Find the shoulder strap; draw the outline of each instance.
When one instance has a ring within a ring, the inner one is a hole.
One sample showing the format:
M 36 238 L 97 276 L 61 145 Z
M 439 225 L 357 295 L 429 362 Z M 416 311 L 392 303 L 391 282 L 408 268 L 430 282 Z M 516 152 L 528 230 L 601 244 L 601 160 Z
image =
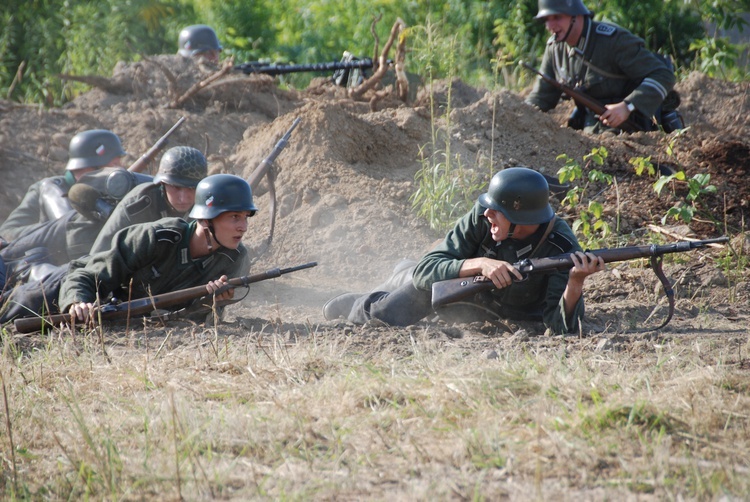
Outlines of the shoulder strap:
M 551 233 L 555 223 L 557 216 L 555 215 L 548 223 L 547 227 L 545 231 L 540 240 L 529 256 L 529 258 L 533 258 L 540 250 L 542 245 L 546 240 L 550 233 Z

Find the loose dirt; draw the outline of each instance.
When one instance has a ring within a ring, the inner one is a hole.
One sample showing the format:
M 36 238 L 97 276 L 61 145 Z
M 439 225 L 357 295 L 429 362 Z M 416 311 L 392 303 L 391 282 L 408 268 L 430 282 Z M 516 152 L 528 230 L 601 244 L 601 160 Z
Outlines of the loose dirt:
M 459 81 L 439 81 L 420 87 L 413 102 L 403 103 L 387 88 L 356 102 L 322 76 L 304 91 L 280 89 L 271 76 L 230 74 L 214 82 L 175 109 L 169 104 L 216 71 L 177 56 L 158 56 L 137 63 L 119 64 L 106 84 L 90 90 L 61 109 L 45 109 L 0 101 L 0 166 L 7 182 L 0 186 L 0 219 L 7 216 L 33 181 L 64 171 L 69 139 L 80 130 L 109 128 L 120 136 L 132 162 L 180 117 L 188 119 L 169 144 L 195 146 L 207 154 L 211 173 L 228 172 L 248 177 L 297 117 L 302 120 L 274 165 L 279 216 L 271 248 L 262 245 L 269 233 L 270 198 L 265 181 L 256 192 L 256 203 L 262 210 L 253 220 L 245 242 L 256 253 L 255 271 L 317 260 L 319 267 L 255 287 L 244 302 L 230 309 L 237 315 L 264 318 L 282 315 L 289 322 L 324 322 L 319 309 L 327 298 L 342 291 L 365 291 L 388 275 L 394 264 L 403 257 L 418 258 L 440 235 L 416 217 L 409 198 L 415 191 L 414 175 L 421 168 L 420 153 L 434 147 L 446 151 L 487 180 L 497 169 L 524 164 L 554 176 L 562 164 L 561 153 L 579 160 L 597 146 L 605 146 L 609 154 L 601 170 L 616 177 L 613 186 L 591 184 L 587 189 L 617 224 L 622 235 L 644 235 L 648 225 L 662 226 L 661 220 L 669 208 L 688 197 L 687 183 L 672 182 L 658 198 L 652 187 L 656 177 L 635 174 L 630 158 L 647 157 L 662 172 L 684 171 L 688 178 L 707 172 L 717 192 L 701 196 L 694 221 L 675 230 L 699 239 L 742 232 L 748 213 L 750 190 L 746 177 L 750 162 L 748 85 L 719 81 L 694 73 L 676 86 L 682 97 L 681 109 L 689 128 L 681 134 L 642 133 L 620 136 L 588 136 L 562 126 L 571 107 L 565 102 L 551 114 L 542 114 L 523 104 L 523 94 L 474 88 Z M 700 285 L 721 272 L 708 256 L 700 269 L 684 272 L 689 264 L 701 260 L 702 252 L 676 259 L 676 270 Z M 597 298 L 611 296 L 623 279 L 610 271 L 590 284 L 588 294 L 595 311 Z M 746 279 L 720 280 L 725 296 L 743 298 L 747 291 Z M 572 223 L 577 210 L 555 205 Z M 646 273 L 644 289 L 652 290 L 655 284 Z M 632 269 L 632 263 L 610 267 Z
M 71 136 L 86 129 L 106 128 L 120 135 L 132 163 L 182 115 L 188 119 L 170 140 L 170 146 L 189 145 L 206 152 L 211 173 L 226 172 L 248 177 L 296 119 L 302 119 L 274 167 L 279 214 L 271 247 L 263 244 L 269 233 L 270 196 L 264 182 L 255 194 L 259 211 L 244 241 L 255 256 L 253 272 L 317 261 L 318 267 L 254 285 L 244 300 L 228 309 L 219 331 L 230 336 L 267 332 L 283 335 L 293 344 L 312 336 L 346 340 L 359 353 L 387 350 L 408 357 L 412 347 L 403 341 L 413 330 L 400 331 L 376 325 L 354 326 L 344 321 L 325 321 L 320 310 L 327 299 L 346 291 L 366 291 L 384 279 L 400 258 L 419 258 L 441 234 L 416 217 L 409 198 L 415 193 L 414 175 L 420 168 L 420 151 L 431 148 L 432 138 L 437 137 L 437 148 L 447 150 L 486 179 L 499 169 L 522 164 L 555 176 L 563 153 L 580 161 L 595 147 L 604 146 L 610 154 L 601 170 L 616 177 L 613 186 L 592 183 L 585 189 L 601 203 L 611 224 L 634 245 L 650 243 L 649 226 L 696 239 L 733 235 L 732 249 L 742 257 L 748 254 L 747 224 L 750 186 L 746 181 L 750 162 L 748 85 L 717 81 L 696 73 L 677 84 L 688 129 L 681 134 L 642 133 L 620 136 L 588 136 L 563 127 L 571 105 L 565 103 L 548 115 L 525 106 L 522 93 L 474 88 L 460 81 L 439 81 L 419 89 L 415 101 L 404 104 L 385 89 L 380 99 L 369 93 L 359 102 L 321 76 L 306 90 L 281 89 L 270 76 L 230 75 L 210 85 L 176 109 L 168 105 L 214 71 L 177 56 L 158 56 L 142 62 L 118 65 L 106 89 L 94 88 L 58 110 L 0 101 L 0 220 L 6 218 L 33 181 L 63 172 Z M 543 327 L 512 323 L 424 324 L 422 334 L 470 359 L 488 359 L 511 347 L 528 347 L 530 351 L 592 354 L 610 351 L 627 354 L 633 360 L 651 357 L 663 346 L 707 347 L 705 354 L 734 354 L 726 361 L 742 372 L 748 368 L 740 347 L 747 342 L 750 292 L 746 262 L 726 259 L 727 248 L 709 248 L 666 258 L 665 271 L 675 284 L 676 314 L 667 328 L 651 335 L 637 332 L 660 322 L 666 314 L 666 303 L 659 282 L 643 261 L 612 264 L 608 271 L 591 277 L 586 286 L 587 318 L 579 337 L 543 337 Z M 656 176 L 636 175 L 629 159 L 646 156 L 664 173 L 684 171 L 688 178 L 706 172 L 717 193 L 700 196 L 695 217 L 689 225 L 660 221 L 670 207 L 687 202 L 688 188 L 685 182 L 671 182 L 658 197 L 653 188 Z M 191 338 L 195 328 L 181 321 L 171 322 L 169 346 Z M 552 203 L 571 224 L 579 210 L 562 207 L 555 198 Z M 44 342 L 26 336 L 18 341 L 23 348 Z M 123 337 L 123 328 L 114 325 L 109 336 Z M 664 233 L 663 243 L 674 239 Z

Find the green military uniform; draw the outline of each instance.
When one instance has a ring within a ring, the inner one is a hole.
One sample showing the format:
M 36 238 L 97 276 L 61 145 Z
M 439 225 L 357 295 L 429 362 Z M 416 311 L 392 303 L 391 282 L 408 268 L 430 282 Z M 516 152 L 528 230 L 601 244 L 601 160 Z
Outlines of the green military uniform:
M 594 21 L 586 16 L 582 35 L 576 48 L 583 52 L 584 58 L 590 65 L 585 64 L 582 58 L 574 54 L 574 48 L 563 42 L 555 42 L 555 35 L 548 40 L 542 61 L 541 72 L 571 87 L 576 87 L 606 105 L 626 101 L 635 106 L 636 110 L 649 119 L 656 114 L 657 110 L 674 86 L 675 78 L 673 71 L 657 56 L 645 48 L 644 41 L 621 27 L 611 24 Z M 545 112 L 557 106 L 562 92 L 539 77 L 526 101 Z M 596 133 L 600 123 L 589 110 L 586 115 L 584 129 Z
M 90 256 L 83 266 L 73 267 L 62 283 L 58 304 L 64 313 L 75 303 L 96 301 L 98 293 L 103 302 L 111 296 L 122 300 L 145 297 L 201 285 L 225 275 L 231 278 L 246 274 L 249 268 L 249 258 L 246 248 L 241 244 L 237 250 L 222 248 L 204 257 L 194 258 L 190 256 L 189 243 L 198 222 L 187 222 L 178 218 L 166 218 L 161 220 L 129 227 L 117 233 L 110 249 Z M 132 291 L 127 291 L 132 278 Z
M 61 199 L 56 205 L 62 207 L 66 203 L 68 211 L 73 209 L 65 197 L 61 197 L 67 194 L 70 188 L 75 183 L 75 178 L 69 174 L 46 178 L 35 183 L 30 186 L 20 204 L 8 217 L 0 227 L 0 236 L 10 242 L 26 234 L 37 225 L 60 217 L 60 215 L 48 215 L 44 201 L 44 197 L 56 196 Z M 54 189 L 54 195 L 44 193 L 48 186 Z
M 168 204 L 163 185 L 159 183 L 144 183 L 137 186 L 124 198 L 117 205 L 100 231 L 90 251 L 91 255 L 106 250 L 111 247 L 115 234 L 122 229 L 137 224 L 155 221 L 167 217 L 185 217 Z
M 433 282 L 457 278 L 462 265 L 465 259 L 483 257 L 514 263 L 529 257 L 539 258 L 580 251 L 581 248 L 568 224 L 557 217 L 554 221 L 552 231 L 536 250 L 538 244 L 546 230 L 546 224 L 542 224 L 537 232 L 525 240 L 506 239 L 498 243 L 492 239 L 490 222 L 483 216 L 485 208 L 478 202 L 471 211 L 465 215 L 447 235 L 443 242 L 421 259 L 414 270 L 413 281 L 415 288 L 430 292 Z M 509 287 L 487 293 L 483 306 L 497 313 L 502 317 L 517 319 L 533 318 L 540 315 L 545 325 L 557 333 L 573 332 L 577 330 L 578 320 L 584 316 L 584 300 L 580 298 L 570 319 L 566 319 L 562 297 L 568 281 L 568 271 L 547 274 L 530 275 L 526 281 L 513 283 Z

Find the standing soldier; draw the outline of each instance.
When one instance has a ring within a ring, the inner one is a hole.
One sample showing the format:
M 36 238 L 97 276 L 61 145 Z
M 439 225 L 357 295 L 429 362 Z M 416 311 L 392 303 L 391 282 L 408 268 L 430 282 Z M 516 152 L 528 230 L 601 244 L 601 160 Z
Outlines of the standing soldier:
M 219 55 L 222 49 L 215 31 L 211 27 L 201 24 L 186 27 L 180 32 L 178 42 L 178 54 L 187 57 L 193 57 L 216 65 L 219 61 Z
M 536 19 L 544 22 L 552 36 L 548 39 L 541 66 L 542 73 L 601 102 L 608 110 L 597 118 L 591 110 L 581 107 L 576 108 L 567 123 L 570 127 L 596 133 L 609 129 L 616 129 L 630 118 L 646 130 L 656 130 L 652 117 L 668 132 L 683 127 L 681 118 L 676 110 L 680 98 L 672 89 L 676 80 L 671 64 L 646 49 L 643 39 L 616 25 L 594 21 L 591 13 L 580 0 L 539 0 Z M 545 112 L 557 107 L 562 92 L 539 76 L 526 102 Z
M 0 227 L 0 236 L 9 242 L 27 233 L 37 224 L 59 219 L 73 210 L 67 196 L 69 189 L 86 173 L 105 167 L 120 166 L 121 158 L 126 155 L 119 137 L 109 130 L 88 130 L 77 134 L 72 138 L 69 148 L 69 158 L 64 175 L 46 178 L 31 185 L 19 206 L 8 217 Z
M 90 251 L 91 254 L 108 249 L 112 244 L 114 236 L 119 230 L 135 224 L 153 221 L 166 217 L 178 217 L 185 218 L 193 205 L 196 187 L 200 181 L 207 176 L 207 161 L 203 154 L 195 148 L 184 146 L 177 146 L 166 151 L 161 159 L 158 171 L 152 183 L 145 183 L 138 185 L 124 198 L 116 206 L 99 233 Z

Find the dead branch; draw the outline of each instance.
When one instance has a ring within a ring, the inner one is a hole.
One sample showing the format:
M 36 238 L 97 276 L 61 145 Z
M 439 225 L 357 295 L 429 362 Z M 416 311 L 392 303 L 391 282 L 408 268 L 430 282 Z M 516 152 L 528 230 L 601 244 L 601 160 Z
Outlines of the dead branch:
M 405 69 L 406 47 L 406 35 L 402 29 L 399 33 L 399 40 L 396 51 L 395 64 L 394 64 L 396 76 L 396 87 L 398 95 L 402 102 L 407 102 L 409 91 L 409 84 Z
M 152 64 L 161 70 L 168 82 L 168 97 L 173 98 L 178 94 L 178 88 L 177 79 L 175 76 L 165 65 L 153 58 L 150 58 L 144 55 L 141 55 L 143 61 Z
M 18 67 L 15 75 L 7 91 L 6 96 L 9 100 L 17 84 L 21 82 L 23 77 L 23 73 L 26 65 L 26 61 L 25 60 L 20 63 Z
M 375 28 L 378 23 L 382 18 L 382 13 L 377 16 L 373 16 L 373 20 L 370 27 L 370 30 L 375 42 L 374 44 L 374 48 L 372 57 L 372 61 L 375 62 L 377 61 L 379 49 L 379 43 L 380 41 Z
M 372 76 L 361 84 L 349 90 L 348 94 L 351 99 L 358 99 L 366 92 L 376 86 L 382 79 L 388 68 L 388 63 L 387 56 L 396 38 L 406 27 L 404 21 L 399 18 L 394 24 L 389 37 L 379 58 L 377 69 Z
M 115 78 L 111 78 L 95 75 L 83 76 L 67 74 L 58 74 L 57 77 L 64 80 L 80 82 L 90 86 L 98 88 L 110 93 L 120 95 L 129 93 L 131 89 L 130 81 L 122 76 Z
M 231 59 L 225 61 L 221 69 L 214 73 L 204 80 L 195 84 L 181 96 L 171 102 L 168 106 L 168 108 L 177 108 L 181 106 L 199 92 L 212 83 L 218 80 L 231 71 L 234 66 L 234 61 L 232 57 Z

